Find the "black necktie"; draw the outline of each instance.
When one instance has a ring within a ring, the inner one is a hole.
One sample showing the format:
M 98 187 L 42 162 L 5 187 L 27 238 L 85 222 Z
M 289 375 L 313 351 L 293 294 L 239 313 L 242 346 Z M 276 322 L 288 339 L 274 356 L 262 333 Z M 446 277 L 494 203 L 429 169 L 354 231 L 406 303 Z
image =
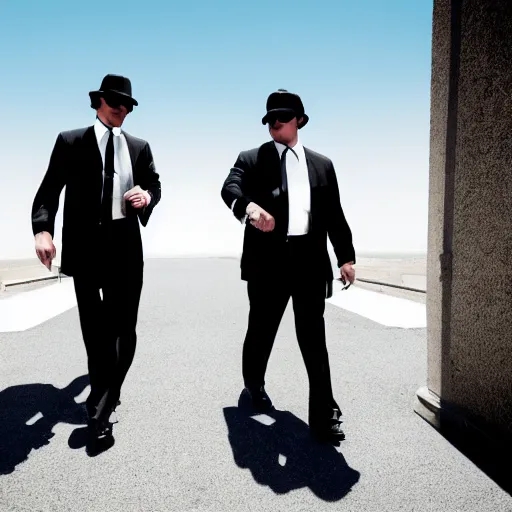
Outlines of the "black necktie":
M 286 161 L 286 154 L 289 149 L 288 145 L 284 150 L 281 156 L 281 176 L 282 180 L 281 185 L 282 192 L 286 194 L 287 192 L 287 182 Z
M 282 183 L 281 187 L 283 193 L 287 194 L 287 181 L 286 160 L 286 154 L 289 149 L 296 157 L 298 161 L 299 160 L 298 156 L 294 150 L 290 147 L 286 145 L 286 146 L 281 156 L 281 173 Z
M 107 223 L 112 220 L 112 199 L 113 191 L 114 169 L 114 155 L 113 132 L 111 128 L 110 131 L 105 153 L 104 180 L 102 203 L 102 213 L 101 217 L 102 223 Z
M 287 235 L 289 215 L 288 207 L 289 209 L 288 198 L 288 184 L 287 180 L 286 159 L 286 155 L 288 150 L 294 153 L 298 160 L 298 156 L 293 149 L 286 145 L 286 147 L 281 155 L 281 181 L 282 199 L 283 203 L 282 208 L 283 221 L 282 225 L 282 229 L 287 231 L 286 232 Z

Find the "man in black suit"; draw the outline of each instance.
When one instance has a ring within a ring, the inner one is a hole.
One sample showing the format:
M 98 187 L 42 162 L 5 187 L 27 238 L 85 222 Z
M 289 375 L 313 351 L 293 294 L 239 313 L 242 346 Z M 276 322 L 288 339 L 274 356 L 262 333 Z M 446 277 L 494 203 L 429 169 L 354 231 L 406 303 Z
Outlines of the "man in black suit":
M 309 408 L 309 424 L 313 433 L 322 439 L 333 440 L 344 439 L 345 435 L 340 426 L 341 411 L 333 396 L 324 324 L 325 299 L 332 295 L 333 274 L 327 247 L 327 235 L 333 245 L 342 280 L 352 283 L 355 278 L 355 254 L 352 242 L 352 235 L 341 206 L 336 174 L 331 160 L 302 146 L 298 139 L 298 130 L 304 127 L 309 120 L 300 97 L 280 88 L 268 97 L 263 124 L 268 124 L 272 140 L 252 150 L 241 152 L 223 185 L 221 195 L 227 206 L 232 209 L 234 216 L 245 224 L 243 251 L 241 261 L 241 276 L 247 283 L 250 306 L 248 326 L 243 348 L 242 370 L 245 388 L 257 409 L 261 411 L 272 409 L 273 405 L 264 387 L 266 368 L 278 328 L 290 297 L 292 297 L 297 338 L 307 371 L 310 385 Z
M 130 79 L 117 75 L 106 75 L 99 90 L 90 92 L 91 106 L 97 113 L 95 124 L 86 128 L 62 132 L 58 135 L 46 173 L 35 196 L 32 208 L 32 226 L 37 254 L 42 263 L 50 269 L 56 251 L 53 241 L 55 219 L 62 189 L 66 186 L 63 215 L 61 273 L 73 277 L 82 333 L 87 354 L 91 392 L 86 401 L 90 430 L 94 439 L 112 438 L 112 424 L 108 421 L 119 402 L 121 387 L 133 360 L 136 344 L 136 326 L 143 279 L 143 252 L 139 222 L 145 227 L 154 208 L 160 200 L 161 186 L 149 144 L 143 140 L 132 136 L 120 129 L 126 117 L 138 103 L 132 96 Z

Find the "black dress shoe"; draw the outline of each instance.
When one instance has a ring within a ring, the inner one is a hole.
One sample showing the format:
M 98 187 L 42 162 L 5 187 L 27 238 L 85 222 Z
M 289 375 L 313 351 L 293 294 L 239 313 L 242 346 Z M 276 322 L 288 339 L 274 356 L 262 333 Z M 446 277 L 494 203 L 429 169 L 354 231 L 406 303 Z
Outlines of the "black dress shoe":
M 275 409 L 269 396 L 266 392 L 263 386 L 258 387 L 260 388 L 250 387 L 245 388 L 251 398 L 253 405 L 255 409 L 261 412 L 266 412 Z
M 321 427 L 315 427 L 310 429 L 312 433 L 318 440 L 323 441 L 341 441 L 345 439 L 345 434 L 343 431 L 339 422 L 329 425 Z
M 342 421 L 339 419 L 342 414 L 340 410 L 334 409 L 332 414 L 332 418 L 317 422 L 310 422 L 310 429 L 313 435 L 322 441 L 340 441 L 345 439 L 345 434 L 342 429 L 341 426 Z
M 110 448 L 115 444 L 115 440 L 112 434 L 112 425 L 108 422 L 100 422 L 92 417 L 88 425 L 88 439 L 86 443 L 86 452 L 90 457 L 94 457 L 102 453 Z
M 95 418 L 91 418 L 88 425 L 91 438 L 97 441 L 101 441 L 107 438 L 112 437 L 112 424 L 107 421 L 99 421 Z

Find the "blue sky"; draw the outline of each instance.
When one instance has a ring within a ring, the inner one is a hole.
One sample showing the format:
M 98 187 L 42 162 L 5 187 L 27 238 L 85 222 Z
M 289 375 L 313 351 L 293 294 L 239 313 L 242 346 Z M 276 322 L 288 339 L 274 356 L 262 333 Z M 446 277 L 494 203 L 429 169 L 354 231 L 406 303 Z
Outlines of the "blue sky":
M 268 1 L 110 2 L 28 1 L 0 2 L 0 65 L 3 73 L 0 87 L 1 131 L 3 161 L 2 178 L 10 193 L 0 205 L 3 237 L 0 258 L 34 256 L 30 222 L 31 202 L 48 164 L 49 155 L 59 131 L 92 125 L 95 113 L 89 106 L 88 91 L 98 88 L 105 73 L 125 74 L 132 80 L 133 94 L 140 104 L 122 125 L 127 132 L 149 141 L 162 182 L 162 200 L 143 235 L 146 255 L 201 254 L 237 254 L 241 251 L 242 229 L 220 198 L 220 187 L 239 152 L 269 140 L 268 130 L 261 123 L 268 94 L 280 87 L 300 94 L 311 122 L 299 133 L 302 144 L 332 158 L 342 190 L 342 205 L 353 231 L 356 251 L 426 251 L 427 235 L 428 171 L 432 0 L 390 0 L 272 2 Z M 60 214 L 55 242 L 60 240 Z

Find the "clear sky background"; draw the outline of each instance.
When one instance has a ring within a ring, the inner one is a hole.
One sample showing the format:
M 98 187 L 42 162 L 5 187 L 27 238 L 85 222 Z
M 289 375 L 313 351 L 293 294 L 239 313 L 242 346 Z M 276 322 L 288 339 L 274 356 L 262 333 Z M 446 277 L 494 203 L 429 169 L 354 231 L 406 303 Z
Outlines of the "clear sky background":
M 122 74 L 132 79 L 133 95 L 140 102 L 122 126 L 127 132 L 149 141 L 162 182 L 162 198 L 143 234 L 146 255 L 240 254 L 243 230 L 220 197 L 221 186 L 239 152 L 269 141 L 268 129 L 261 122 L 268 94 L 281 87 L 300 94 L 311 122 L 299 133 L 302 144 L 333 159 L 342 194 L 342 205 L 353 232 L 356 252 L 426 252 L 427 245 L 429 122 L 432 0 L 316 0 L 287 2 L 232 0 L 87 2 L 20 0 L 0 2 L 0 103 L 1 179 L 0 224 L 1 230 L 0 259 L 35 256 L 30 221 L 31 202 L 47 167 L 54 141 L 60 131 L 91 125 L 96 115 L 89 105 L 88 91 L 97 89 L 106 73 Z M 57 223 L 56 243 L 59 249 L 63 196 Z M 84 241 L 90 251 L 93 241 Z

